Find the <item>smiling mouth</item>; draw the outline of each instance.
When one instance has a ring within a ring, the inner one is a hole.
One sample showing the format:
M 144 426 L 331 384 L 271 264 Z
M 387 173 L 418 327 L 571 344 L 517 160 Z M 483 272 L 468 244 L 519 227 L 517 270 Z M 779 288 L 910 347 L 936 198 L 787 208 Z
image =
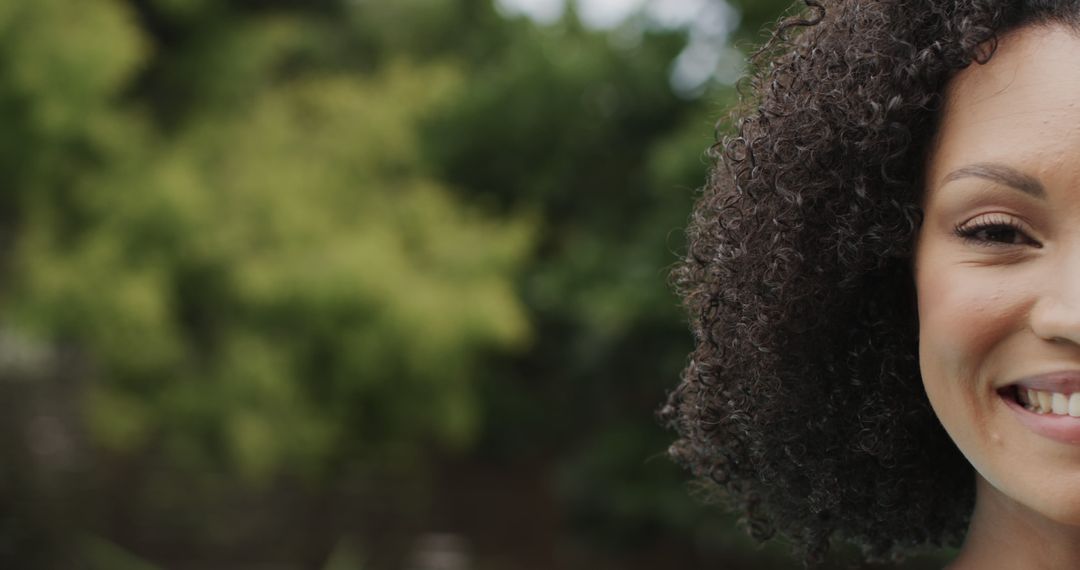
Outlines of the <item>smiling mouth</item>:
M 999 389 L 998 394 L 1005 406 L 1012 411 L 1019 424 L 1038 435 L 1060 443 L 1080 447 L 1080 373 L 1070 371 L 1065 373 L 1030 377 Z
M 1080 392 L 1066 393 L 1036 390 L 1017 385 L 1013 385 L 1006 388 L 1002 395 L 1013 400 L 1026 410 L 1036 414 L 1045 414 L 1076 417 L 1080 418 Z

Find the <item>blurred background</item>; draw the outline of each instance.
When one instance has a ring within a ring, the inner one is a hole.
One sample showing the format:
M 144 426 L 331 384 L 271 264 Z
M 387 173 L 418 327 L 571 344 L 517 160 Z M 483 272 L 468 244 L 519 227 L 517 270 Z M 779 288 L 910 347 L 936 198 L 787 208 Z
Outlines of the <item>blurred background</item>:
M 721 508 L 706 505 L 663 453 L 674 436 L 658 427 L 653 415 L 676 382 L 692 340 L 665 275 L 683 247 L 682 226 L 705 174 L 714 123 L 731 103 L 745 56 L 788 3 L 777 0 L 0 0 L 0 295 L 0 569 L 168 569 L 463 570 L 798 568 L 783 545 L 757 548 Z M 858 566 L 851 550 L 837 550 L 834 567 Z M 932 554 L 905 567 L 940 567 L 942 557 Z

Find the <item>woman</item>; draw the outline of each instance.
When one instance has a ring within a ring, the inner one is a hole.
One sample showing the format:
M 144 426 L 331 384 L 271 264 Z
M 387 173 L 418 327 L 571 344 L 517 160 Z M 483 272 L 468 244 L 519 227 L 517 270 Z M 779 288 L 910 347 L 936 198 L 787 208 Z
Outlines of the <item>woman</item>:
M 718 164 L 690 220 L 688 254 L 672 275 L 690 313 L 696 348 L 662 415 L 680 434 L 670 453 L 741 510 L 755 538 L 784 534 L 810 561 L 820 560 L 834 537 L 861 544 L 870 558 L 892 557 L 919 546 L 963 544 L 951 568 L 1080 568 L 1080 416 L 1080 357 L 1080 2 L 1044 0 L 807 0 L 805 13 L 782 23 L 771 44 L 759 55 L 747 103 L 737 114 L 737 135 L 718 148 Z

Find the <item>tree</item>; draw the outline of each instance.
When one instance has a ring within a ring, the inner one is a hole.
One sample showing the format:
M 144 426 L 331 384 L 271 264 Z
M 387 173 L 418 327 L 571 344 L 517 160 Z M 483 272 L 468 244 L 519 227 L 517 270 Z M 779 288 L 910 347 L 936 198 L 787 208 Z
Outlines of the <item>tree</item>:
M 416 464 L 430 445 L 461 447 L 476 434 L 477 406 L 473 385 L 482 354 L 525 347 L 532 331 L 511 283 L 533 241 L 532 223 L 523 217 L 494 216 L 462 201 L 429 171 L 420 152 L 416 124 L 434 105 L 462 88 L 461 72 L 451 63 L 419 65 L 402 56 L 361 74 L 333 64 L 333 56 L 296 74 L 285 72 L 296 58 L 310 55 L 324 24 L 314 17 L 281 12 L 245 15 L 204 4 L 202 8 L 238 24 L 205 31 L 214 41 L 211 58 L 205 46 L 151 46 L 134 13 L 118 2 L 49 1 L 3 7 L 0 31 L 0 102 L 10 129 L 0 142 L 0 160 L 11 169 L 7 214 L 11 239 L 5 295 L 7 318 L 19 336 L 76 347 L 85 363 L 85 416 L 93 445 L 106 465 L 96 476 L 101 487 L 125 484 L 128 503 L 107 508 L 136 513 L 178 509 L 190 518 L 219 496 L 200 479 L 236 476 L 257 490 L 285 475 L 323 484 L 339 475 L 339 465 L 357 463 L 369 468 Z M 163 99 L 145 100 L 195 62 L 208 62 L 209 72 L 191 75 L 200 95 L 167 121 L 156 114 L 177 104 Z M 134 481 L 110 480 L 108 463 L 141 463 Z M 162 3 L 176 17 L 194 18 L 200 14 Z

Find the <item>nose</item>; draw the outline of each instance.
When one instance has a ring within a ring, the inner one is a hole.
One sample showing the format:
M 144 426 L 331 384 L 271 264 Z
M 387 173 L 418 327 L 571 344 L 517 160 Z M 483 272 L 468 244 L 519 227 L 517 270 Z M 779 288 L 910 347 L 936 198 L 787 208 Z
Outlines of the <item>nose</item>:
M 1060 301 L 1043 299 L 1034 307 L 1031 318 L 1031 326 L 1037 336 L 1045 340 L 1055 342 L 1068 342 L 1080 346 L 1080 306 L 1066 304 Z
M 1029 322 L 1035 334 L 1040 338 L 1048 341 L 1061 343 L 1066 342 L 1080 346 L 1080 258 L 1072 255 L 1073 259 L 1059 266 L 1054 277 L 1044 282 L 1045 288 L 1032 309 Z

